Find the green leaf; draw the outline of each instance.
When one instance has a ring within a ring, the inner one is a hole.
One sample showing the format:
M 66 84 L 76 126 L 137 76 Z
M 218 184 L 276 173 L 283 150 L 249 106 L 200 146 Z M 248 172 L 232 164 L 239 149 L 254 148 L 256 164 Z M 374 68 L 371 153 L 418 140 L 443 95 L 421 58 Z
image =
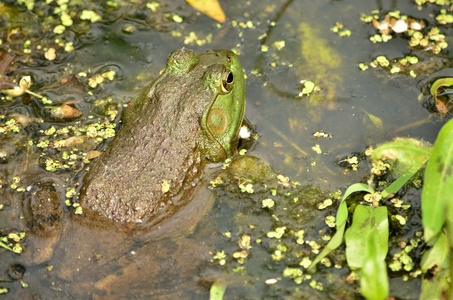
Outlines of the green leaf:
M 0 240 L 0 247 L 2 247 L 10 251 L 12 251 L 14 250 L 2 242 Z
M 360 281 L 362 294 L 365 298 L 375 300 L 381 300 L 386 299 L 389 291 L 389 287 L 387 271 L 387 267 L 385 261 L 385 256 L 382 257 L 380 241 L 377 234 L 370 234 L 368 238 L 367 245 L 365 252 Z
M 420 161 L 409 169 L 409 170 L 399 177 L 389 186 L 381 192 L 381 196 L 385 199 L 389 194 L 393 194 L 398 192 L 404 184 L 416 174 L 421 167 L 425 164 L 428 159 L 427 157 L 425 160 Z
M 444 87 L 448 87 L 453 86 L 453 78 L 449 77 L 445 77 L 447 78 L 441 78 L 435 81 L 432 85 L 430 89 L 430 92 L 432 96 L 437 97 L 438 92 L 439 88 Z
M 449 270 L 442 270 L 441 272 L 437 273 L 435 277 L 431 280 L 423 279 L 422 282 L 421 293 L 419 299 L 423 300 L 434 299 L 447 299 L 442 297 L 443 292 L 447 290 L 448 286 L 449 276 Z
M 376 238 L 376 249 L 371 253 L 376 256 L 375 260 L 384 260 L 388 251 L 388 236 L 389 232 L 387 212 L 387 208 L 382 206 L 375 208 L 368 206 L 358 205 L 354 211 L 353 222 L 351 226 L 346 232 L 345 236 L 346 248 L 346 256 L 349 267 L 358 268 L 362 268 L 365 261 L 367 252 L 371 246 L 369 242 L 371 238 Z
M 363 192 L 374 193 L 374 190 L 369 186 L 365 184 L 360 183 L 356 183 L 349 186 L 342 198 L 339 209 L 338 209 L 336 217 L 337 229 L 341 227 L 341 225 L 347 221 L 348 213 L 347 206 L 345 201 L 348 197 L 354 193 L 359 192 Z
M 396 138 L 392 141 L 378 146 L 374 151 L 371 157 L 374 160 L 384 160 L 388 159 L 398 162 L 392 168 L 392 172 L 397 176 L 406 172 L 413 167 L 417 165 L 422 165 L 430 156 L 432 148 L 429 144 L 412 138 Z
M 311 269 L 320 261 L 332 251 L 339 247 L 341 245 L 343 238 L 346 222 L 344 222 L 339 228 L 337 225 L 337 231 L 335 234 L 323 250 L 313 261 L 309 268 L 310 269 Z
M 430 241 L 434 242 L 434 246 L 423 254 L 420 265 L 422 271 L 425 272 L 433 267 L 437 265 L 439 267 L 447 268 L 449 263 L 449 246 L 447 242 L 446 236 L 444 234 L 440 234 L 437 239 L 433 239 Z
M 357 183 L 348 187 L 344 194 L 337 212 L 336 219 L 336 226 L 337 230 L 335 234 L 323 250 L 313 261 L 309 268 L 312 269 L 318 262 L 332 251 L 339 247 L 343 240 L 344 231 L 346 226 L 346 222 L 348 217 L 348 212 L 347 205 L 345 200 L 352 194 L 358 192 L 363 192 L 374 193 L 374 190 L 366 184 Z
M 226 283 L 222 280 L 218 280 L 214 282 L 210 289 L 210 295 L 209 299 L 212 300 L 222 300 L 226 289 L 227 287 Z
M 448 77 L 444 78 L 440 78 L 435 81 L 432 85 L 430 89 L 430 93 L 434 98 L 437 110 L 441 116 L 445 116 L 448 112 L 449 111 L 449 107 L 451 107 L 451 104 L 443 99 L 441 99 L 445 97 L 437 97 L 440 95 L 448 88 L 452 86 L 453 86 L 453 78 L 451 77 Z
M 453 171 L 453 118 L 443 126 L 436 140 L 431 156 L 426 168 L 424 182 L 424 186 L 422 194 L 422 211 L 425 241 L 428 242 L 441 231 L 447 217 L 446 212 L 448 213 L 448 219 L 453 221 L 453 206 L 448 204 L 453 200 L 453 179 L 452 175 Z

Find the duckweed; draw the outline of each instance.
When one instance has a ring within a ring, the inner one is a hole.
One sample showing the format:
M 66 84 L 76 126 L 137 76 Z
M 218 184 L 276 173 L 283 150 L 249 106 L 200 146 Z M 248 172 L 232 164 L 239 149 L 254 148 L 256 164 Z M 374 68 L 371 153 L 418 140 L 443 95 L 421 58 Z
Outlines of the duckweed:
M 267 233 L 267 235 L 269 238 L 273 238 L 280 239 L 283 235 L 285 233 L 286 227 L 279 227 L 275 228 L 275 231 L 271 231 Z
M 339 36 L 342 37 L 346 37 L 351 36 L 352 33 L 351 30 L 345 28 L 343 24 L 338 22 L 336 22 L 336 25 L 330 28 L 331 31 L 335 33 Z
M 213 256 L 212 257 L 213 259 L 219 261 L 217 262 L 221 265 L 224 265 L 226 263 L 226 259 L 227 257 L 225 253 L 225 251 L 219 251 Z
M 262 207 L 265 208 L 270 208 L 274 207 L 275 203 L 274 200 L 273 200 L 269 198 L 262 200 Z

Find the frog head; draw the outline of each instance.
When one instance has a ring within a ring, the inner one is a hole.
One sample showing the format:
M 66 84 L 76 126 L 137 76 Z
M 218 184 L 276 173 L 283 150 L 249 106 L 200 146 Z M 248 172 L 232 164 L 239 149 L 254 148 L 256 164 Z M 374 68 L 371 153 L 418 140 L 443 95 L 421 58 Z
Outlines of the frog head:
M 200 124 L 203 137 L 203 151 L 205 156 L 209 161 L 214 162 L 222 161 L 235 153 L 237 149 L 239 132 L 245 112 L 245 82 L 242 67 L 237 56 L 231 50 L 211 50 L 199 55 L 200 61 L 204 61 L 206 69 L 203 80 L 205 85 L 213 91 L 214 99 L 204 112 Z

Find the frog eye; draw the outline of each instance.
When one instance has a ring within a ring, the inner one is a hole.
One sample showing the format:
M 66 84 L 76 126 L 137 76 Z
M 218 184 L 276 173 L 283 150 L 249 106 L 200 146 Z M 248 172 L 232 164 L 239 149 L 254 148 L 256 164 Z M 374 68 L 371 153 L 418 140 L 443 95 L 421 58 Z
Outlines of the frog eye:
M 221 89 L 222 87 L 222 92 L 226 94 L 230 92 L 232 90 L 234 82 L 234 77 L 233 73 L 229 70 L 227 70 L 227 69 L 223 71 L 222 78 L 222 84 Z

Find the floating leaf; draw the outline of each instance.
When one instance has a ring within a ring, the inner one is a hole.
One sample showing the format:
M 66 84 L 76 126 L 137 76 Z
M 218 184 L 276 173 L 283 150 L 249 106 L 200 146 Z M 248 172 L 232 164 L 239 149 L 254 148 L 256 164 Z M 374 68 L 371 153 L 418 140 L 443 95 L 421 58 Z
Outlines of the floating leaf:
M 5 89 L 1 91 L 5 93 L 6 93 L 14 97 L 17 97 L 23 95 L 26 91 L 18 86 L 14 86 L 14 87 L 10 89 Z
M 2 91 L 14 97 L 17 97 L 22 95 L 27 92 L 31 85 L 31 77 L 29 76 L 26 76 L 22 77 L 19 83 L 19 86 L 14 86 L 10 89 L 5 89 Z
M 30 117 L 29 116 L 18 113 L 11 113 L 10 116 L 18 123 L 24 127 L 28 126 L 30 123 L 34 121 L 34 118 Z
M 422 194 L 422 211 L 425 241 L 428 242 L 435 236 L 439 234 L 447 218 L 451 222 L 453 219 L 453 206 L 451 203 L 453 199 L 453 120 L 451 120 L 444 125 L 439 133 L 432 152 L 431 157 L 427 165 L 425 173 L 424 186 Z
M 190 4 L 192 7 L 201 12 L 205 14 L 215 20 L 221 23 L 224 23 L 226 19 L 225 15 L 220 5 L 217 0 L 186 0 L 186 2 Z
M 65 147 L 69 148 L 79 144 L 85 141 L 86 138 L 87 140 L 87 136 L 85 135 L 82 135 L 78 136 L 74 136 L 61 141 L 56 145 L 55 146 L 56 148 Z
M 60 119 L 69 119 L 76 118 L 82 115 L 82 112 L 76 108 L 70 105 L 64 103 L 60 106 L 56 107 L 52 107 L 50 112 L 53 118 Z
M 31 81 L 31 77 L 29 76 L 26 76 L 22 77 L 19 83 L 20 88 L 21 88 L 25 90 L 29 89 L 30 88 L 32 83 Z
M 453 87 L 453 78 L 449 77 L 445 78 L 441 78 L 436 80 L 432 85 L 430 89 L 431 96 L 432 95 L 435 99 L 437 111 L 443 116 L 447 114 L 449 110 L 448 106 L 449 102 L 449 95 L 451 95 L 451 91 L 445 93 L 446 89 L 446 88 Z M 443 98 L 448 98 L 446 99 Z
M 87 159 L 90 160 L 100 156 L 100 154 L 101 156 L 103 152 L 95 150 L 91 150 L 93 151 L 89 151 L 87 154 Z
M 420 166 L 424 164 L 430 156 L 432 148 L 428 143 L 411 138 L 396 138 L 391 142 L 385 143 L 378 146 L 374 151 L 371 157 L 374 160 L 384 160 L 388 159 L 398 162 L 392 169 L 393 173 L 397 176 L 406 172 L 414 166 Z

